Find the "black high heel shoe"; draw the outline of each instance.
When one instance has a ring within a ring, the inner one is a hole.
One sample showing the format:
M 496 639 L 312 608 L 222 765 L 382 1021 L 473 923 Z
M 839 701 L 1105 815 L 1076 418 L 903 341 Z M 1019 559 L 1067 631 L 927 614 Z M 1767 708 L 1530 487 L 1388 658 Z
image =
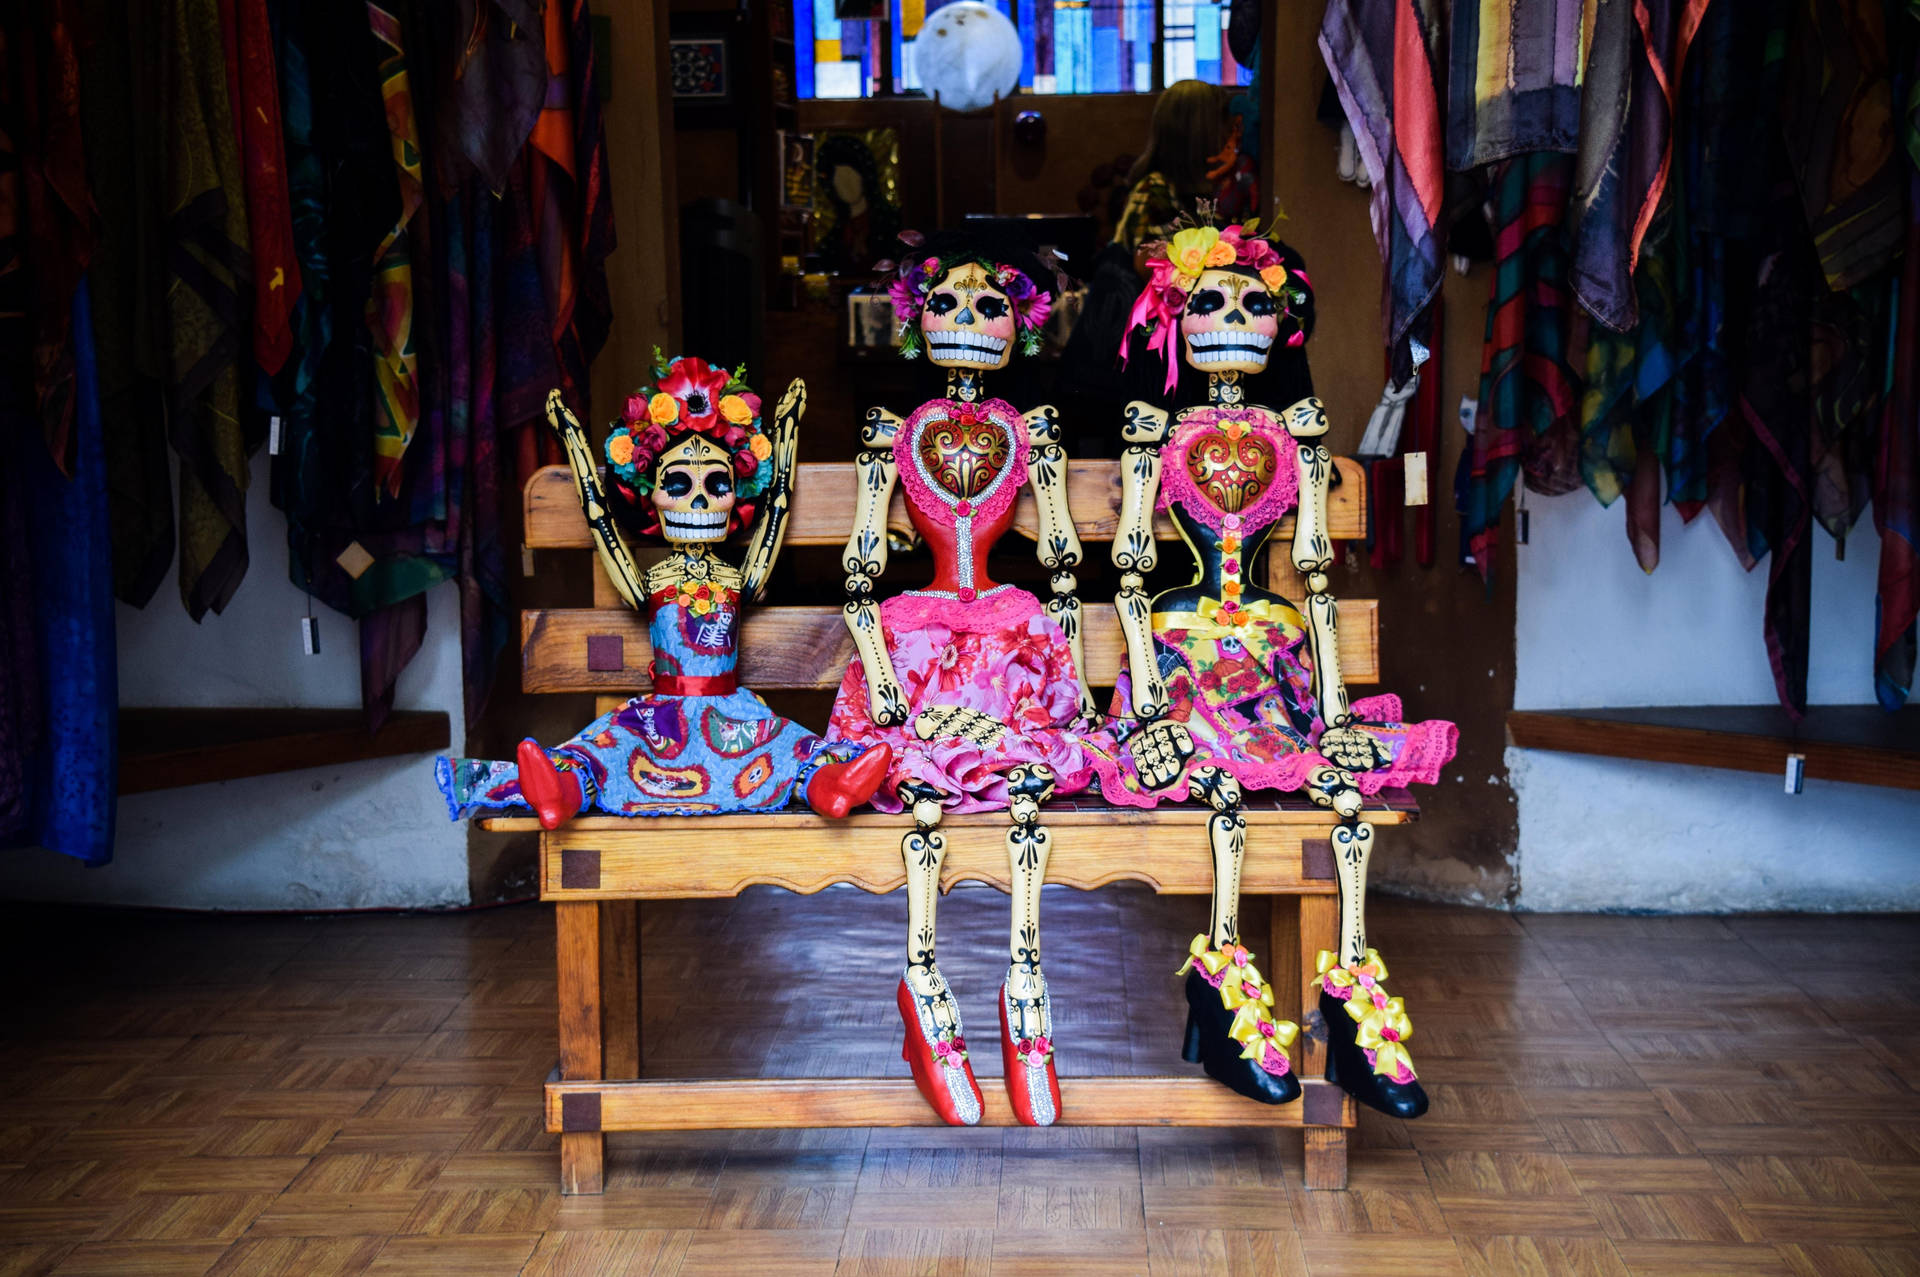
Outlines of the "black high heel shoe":
M 1237 946 L 1207 950 L 1205 936 L 1196 938 L 1185 987 L 1189 1010 L 1182 1055 L 1187 1062 L 1201 1064 L 1208 1075 L 1238 1093 L 1266 1104 L 1284 1104 L 1299 1098 L 1302 1089 L 1286 1050 L 1299 1031 L 1293 1023 L 1273 1018 L 1270 991 L 1251 964 L 1251 954 Z
M 1327 1079 L 1361 1102 L 1393 1117 L 1411 1121 L 1428 1111 L 1429 1099 L 1413 1072 L 1404 1042 L 1413 1030 L 1399 998 L 1388 998 L 1379 983 L 1387 977 L 1384 964 L 1374 950 L 1367 950 L 1367 962 L 1356 968 L 1339 967 L 1331 953 L 1321 954 L 1320 1010 L 1328 1035 Z M 1337 996 L 1330 988 L 1338 988 L 1348 996 Z

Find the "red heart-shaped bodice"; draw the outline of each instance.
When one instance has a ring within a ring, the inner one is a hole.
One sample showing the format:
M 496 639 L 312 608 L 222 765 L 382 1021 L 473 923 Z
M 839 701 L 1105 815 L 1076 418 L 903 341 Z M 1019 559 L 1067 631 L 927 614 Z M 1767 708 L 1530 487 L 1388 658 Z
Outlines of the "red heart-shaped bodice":
M 1237 513 L 1254 503 L 1274 481 L 1278 459 L 1272 443 L 1261 433 L 1234 431 L 1230 422 L 1225 427 L 1208 429 L 1193 436 L 1186 449 L 1186 468 L 1195 485 L 1209 501 L 1225 513 Z
M 927 423 L 918 440 L 918 454 L 932 483 L 957 497 L 969 500 L 981 496 L 1009 463 L 1012 442 L 1006 427 L 970 408 L 963 408 L 946 420 Z

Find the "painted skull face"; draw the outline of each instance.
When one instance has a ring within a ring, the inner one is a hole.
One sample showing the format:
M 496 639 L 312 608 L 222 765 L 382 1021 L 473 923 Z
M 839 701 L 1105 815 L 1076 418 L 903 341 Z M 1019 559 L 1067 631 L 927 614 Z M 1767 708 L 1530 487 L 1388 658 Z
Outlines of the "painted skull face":
M 967 263 L 951 268 L 930 293 L 920 320 L 929 361 L 937 366 L 983 370 L 1004 369 L 1011 357 L 1015 332 L 1014 310 L 1006 294 L 995 284 L 987 270 L 975 263 Z
M 1198 371 L 1255 373 L 1265 369 L 1280 327 L 1280 302 L 1259 278 L 1223 268 L 1212 268 L 1201 272 L 1188 299 L 1180 321 L 1187 363 Z
M 659 518 L 663 538 L 672 543 L 718 542 L 724 539 L 736 500 L 733 465 L 724 448 L 705 436 L 691 435 L 666 449 L 657 463 L 651 497 Z

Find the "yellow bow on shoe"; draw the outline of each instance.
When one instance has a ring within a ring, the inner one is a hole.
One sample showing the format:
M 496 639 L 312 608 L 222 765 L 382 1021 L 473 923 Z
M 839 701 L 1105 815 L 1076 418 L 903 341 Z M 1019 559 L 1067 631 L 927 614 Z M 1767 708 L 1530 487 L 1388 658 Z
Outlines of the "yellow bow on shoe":
M 1414 1081 L 1416 1075 L 1404 1043 L 1414 1032 L 1401 998 L 1388 996 L 1380 985 L 1387 977 L 1387 967 L 1376 950 L 1368 947 L 1364 962 L 1352 965 L 1342 964 L 1334 952 L 1320 950 L 1315 961 L 1319 974 L 1314 983 L 1326 993 L 1342 1001 L 1347 1014 L 1357 1023 L 1356 1042 L 1366 1053 L 1376 1073 L 1402 1083 Z
M 1357 999 L 1348 1003 L 1348 1014 L 1357 1019 L 1356 1042 L 1369 1055 L 1376 1073 L 1404 1084 L 1412 1082 L 1416 1076 L 1403 1041 L 1412 1034 L 1412 1027 L 1399 998 L 1387 998 L 1384 1006 L 1356 1008 Z
M 1271 1044 L 1284 1058 L 1298 1035 L 1298 1026 L 1290 1021 L 1273 1019 L 1270 1013 L 1272 1008 L 1248 1001 L 1237 1011 L 1229 1032 L 1232 1037 L 1243 1046 L 1242 1058 L 1263 1062 L 1265 1050 Z

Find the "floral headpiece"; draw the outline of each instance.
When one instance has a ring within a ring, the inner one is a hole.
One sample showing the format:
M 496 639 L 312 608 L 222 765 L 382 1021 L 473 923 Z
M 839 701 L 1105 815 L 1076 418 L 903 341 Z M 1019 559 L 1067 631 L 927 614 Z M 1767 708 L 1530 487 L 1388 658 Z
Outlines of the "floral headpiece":
M 1178 231 L 1170 239 L 1148 245 L 1146 263 L 1151 276 L 1129 315 L 1128 333 L 1145 327 L 1151 334 L 1147 348 L 1159 353 L 1167 363 L 1166 391 L 1173 392 L 1179 368 L 1173 341 L 1187 300 L 1203 270 L 1233 268 L 1258 275 L 1281 304 L 1283 317 L 1297 318 L 1296 309 L 1307 306 L 1310 283 L 1303 272 L 1288 270 L 1272 241 L 1257 234 L 1258 218 L 1228 227 L 1194 226 Z M 1305 342 L 1305 332 L 1297 322 L 1286 340 L 1291 347 Z M 1121 358 L 1124 364 L 1128 351 L 1123 340 Z
M 903 338 L 900 350 L 904 358 L 915 359 L 922 353 L 921 316 L 931 292 L 951 269 L 966 264 L 976 264 L 986 271 L 1011 303 L 1021 354 L 1038 355 L 1042 345 L 1041 333 L 1051 312 L 1052 302 L 1049 292 L 1026 271 L 979 252 L 976 246 L 949 246 L 949 252 L 923 251 L 926 240 L 919 232 L 908 230 L 898 235 L 904 250 L 900 262 L 877 262 L 876 269 L 895 273 L 888 290 Z
M 624 417 L 612 426 L 604 450 L 618 494 L 640 511 L 646 532 L 655 531 L 656 515 L 643 499 L 654 490 L 656 462 L 672 442 L 691 434 L 704 435 L 730 452 L 734 471 L 736 499 L 732 527 L 737 529 L 750 521 L 756 509 L 752 499 L 764 493 L 772 478 L 772 442 L 760 427 L 761 400 L 744 382 L 744 366 L 730 373 L 691 356 L 666 360 L 656 347 L 653 371 L 655 390 L 642 387 L 628 397 Z

